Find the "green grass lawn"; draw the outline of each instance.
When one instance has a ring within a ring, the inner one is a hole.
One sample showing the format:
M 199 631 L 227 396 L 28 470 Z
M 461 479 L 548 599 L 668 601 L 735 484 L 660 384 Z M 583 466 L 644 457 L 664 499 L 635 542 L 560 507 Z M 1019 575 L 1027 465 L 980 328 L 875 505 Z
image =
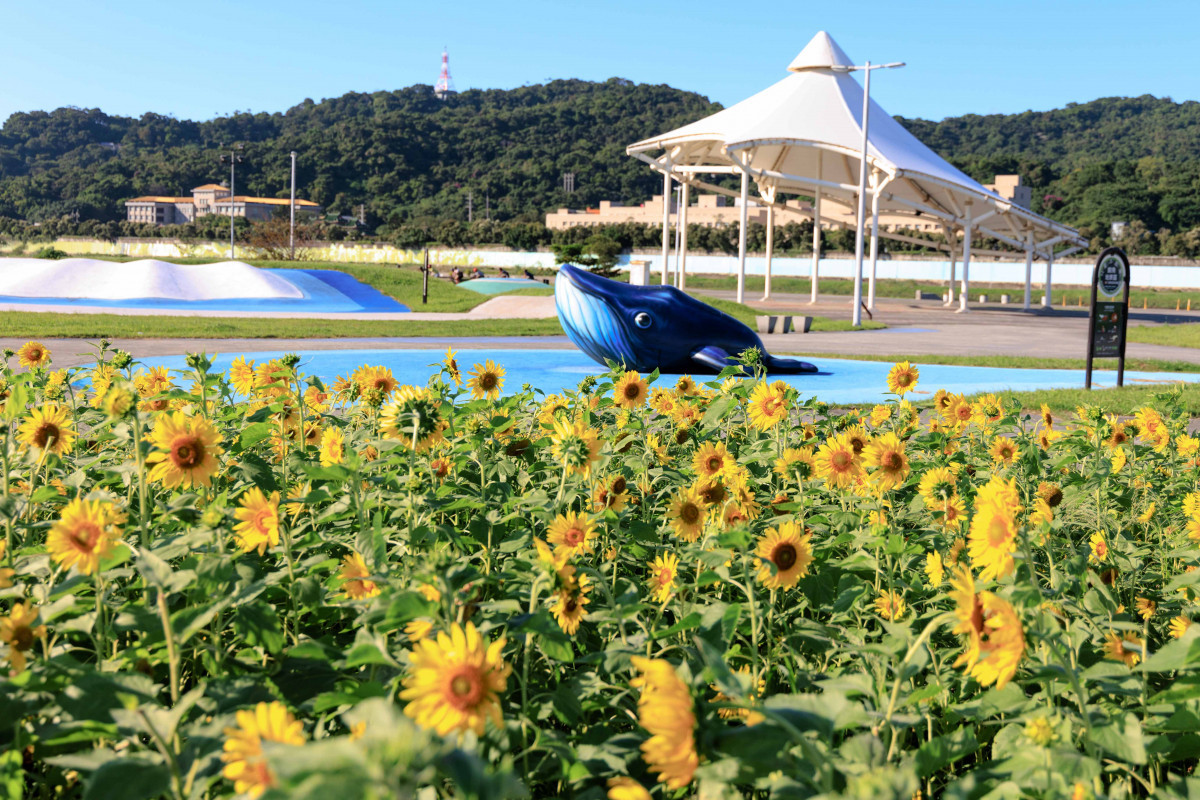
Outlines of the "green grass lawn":
M 1200 310 L 1200 291 L 1186 291 L 1131 288 L 1130 301 L 1131 309 L 1151 308 L 1164 309 L 1186 308 L 1190 300 Z M 877 281 L 876 294 L 880 297 L 912 299 L 917 289 L 940 296 L 945 292 L 945 283 L 910 280 L 881 280 Z M 971 282 L 971 296 L 974 300 L 980 293 L 987 294 L 992 301 L 997 301 L 1000 293 L 1010 293 L 1014 304 L 1023 302 L 1024 285 Z M 1090 287 L 1053 288 L 1054 307 L 1061 307 L 1065 298 L 1067 308 L 1086 307 L 1090 301 Z M 719 276 L 689 275 L 687 279 L 688 287 L 692 289 L 724 290 L 731 291 L 736 289 L 736 276 Z M 772 291 L 777 293 L 807 295 L 810 291 L 810 280 L 805 277 L 780 276 L 772 278 Z M 820 291 L 822 295 L 848 296 L 853 294 L 853 280 L 838 278 L 821 278 Z M 760 276 L 746 276 L 744 289 L 748 292 L 761 292 L 764 288 L 764 279 Z M 1031 296 L 1033 305 L 1040 307 L 1044 292 L 1036 284 Z
M 896 362 L 907 360 L 918 366 L 926 364 L 1013 368 L 1048 369 L 1086 369 L 1086 360 L 1081 358 L 1044 358 L 1017 356 L 963 356 L 941 355 L 891 355 L 835 354 L 811 352 L 790 351 L 777 354 L 816 358 L 843 358 L 863 361 Z M 1136 359 L 1126 358 L 1126 371 L 1169 372 L 1200 373 L 1200 364 L 1182 361 L 1153 359 Z M 1117 359 L 1097 359 L 1094 364 L 1095 370 L 1116 370 Z
M 1080 405 L 1090 405 L 1099 407 L 1106 413 L 1130 416 L 1145 405 L 1156 405 L 1155 397 L 1173 388 L 1167 385 L 1146 385 L 1128 386 L 1090 391 L 1083 389 L 1061 389 L 1021 392 L 1006 392 L 998 394 L 1016 399 L 1025 409 L 1036 410 L 1044 403 L 1057 412 L 1072 412 Z M 1200 416 L 1200 384 L 1177 384 L 1182 406 L 1191 417 Z
M 482 319 L 468 321 L 384 321 L 321 319 L 276 319 L 64 314 L 33 312 L 7 312 L 0 316 L 0 337 L 29 338 L 110 338 L 114 339 L 149 338 L 249 338 L 260 339 L 283 338 L 411 337 L 483 336 L 536 336 L 561 335 L 562 331 L 557 319 Z
M 1200 348 L 1200 324 L 1194 323 L 1154 326 L 1133 326 L 1128 328 L 1127 337 L 1128 341 L 1141 343 L 1196 348 Z

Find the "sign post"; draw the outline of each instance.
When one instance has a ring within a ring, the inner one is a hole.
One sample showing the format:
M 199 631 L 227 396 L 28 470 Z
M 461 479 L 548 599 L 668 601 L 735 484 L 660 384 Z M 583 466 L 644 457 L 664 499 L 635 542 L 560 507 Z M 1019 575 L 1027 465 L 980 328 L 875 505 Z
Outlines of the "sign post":
M 1125 356 L 1130 269 L 1127 256 L 1120 248 L 1110 247 L 1101 252 L 1097 260 L 1093 276 L 1089 322 L 1085 388 L 1092 389 L 1093 358 L 1107 358 L 1116 357 L 1118 361 L 1117 386 L 1123 386 L 1123 377 Z

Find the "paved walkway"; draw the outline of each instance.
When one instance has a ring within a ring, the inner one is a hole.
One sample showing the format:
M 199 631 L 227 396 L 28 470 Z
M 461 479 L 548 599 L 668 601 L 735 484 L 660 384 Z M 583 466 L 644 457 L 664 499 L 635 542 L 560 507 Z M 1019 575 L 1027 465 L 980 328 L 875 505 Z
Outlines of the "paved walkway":
M 773 353 L 820 353 L 834 355 L 891 355 L 919 360 L 920 355 L 1000 355 L 1079 358 L 1086 356 L 1087 315 L 1082 309 L 1024 311 L 997 304 L 975 307 L 966 315 L 944 308 L 940 301 L 910 301 L 879 298 L 874 318 L 890 326 L 886 330 L 763 336 L 765 346 Z M 491 348 L 536 349 L 573 347 L 565 336 L 544 337 L 397 337 L 318 339 L 117 339 L 114 344 L 138 356 L 176 355 L 187 352 L 225 353 L 343 349 L 486 349 Z M 553 296 L 503 296 L 491 299 L 467 314 L 409 314 L 369 315 L 374 318 L 458 320 L 553 317 Z M 750 302 L 764 311 L 849 318 L 849 298 L 832 296 L 811 307 L 807 295 L 777 295 L 769 303 Z M 43 339 L 60 367 L 92 362 L 95 348 L 77 339 Z M 1129 343 L 1128 357 L 1200 363 L 1200 349 Z M 1131 325 L 1200 321 L 1200 312 L 1132 311 Z M 0 347 L 16 349 L 24 340 L 0 339 Z M 732 292 L 704 292 L 717 297 L 732 297 Z M 332 315 L 343 320 L 350 315 Z

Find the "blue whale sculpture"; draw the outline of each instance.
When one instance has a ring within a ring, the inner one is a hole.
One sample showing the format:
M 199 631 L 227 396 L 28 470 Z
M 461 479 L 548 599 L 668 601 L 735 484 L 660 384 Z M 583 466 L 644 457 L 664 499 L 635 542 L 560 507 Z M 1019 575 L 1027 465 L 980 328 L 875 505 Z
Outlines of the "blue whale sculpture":
M 562 265 L 555 281 L 555 298 L 559 320 L 570 341 L 602 365 L 608 360 L 622 363 L 627 369 L 648 372 L 715 374 L 736 363 L 734 358 L 750 347 L 761 350 L 768 373 L 793 374 L 818 372 L 816 366 L 799 360 L 770 356 L 756 333 L 737 320 L 671 286 L 634 286 L 608 279 L 570 265 Z

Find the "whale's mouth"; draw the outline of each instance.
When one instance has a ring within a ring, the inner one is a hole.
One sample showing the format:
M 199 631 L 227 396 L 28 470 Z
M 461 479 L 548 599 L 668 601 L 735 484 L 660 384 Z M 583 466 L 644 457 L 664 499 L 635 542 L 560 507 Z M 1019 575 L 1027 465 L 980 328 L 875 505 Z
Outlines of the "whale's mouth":
M 555 299 L 560 322 L 569 339 L 578 347 L 599 363 L 615 358 L 626 363 L 636 362 L 632 344 L 617 310 L 602 296 L 584 287 L 573 275 L 574 269 L 565 267 L 560 270 L 555 282 Z

